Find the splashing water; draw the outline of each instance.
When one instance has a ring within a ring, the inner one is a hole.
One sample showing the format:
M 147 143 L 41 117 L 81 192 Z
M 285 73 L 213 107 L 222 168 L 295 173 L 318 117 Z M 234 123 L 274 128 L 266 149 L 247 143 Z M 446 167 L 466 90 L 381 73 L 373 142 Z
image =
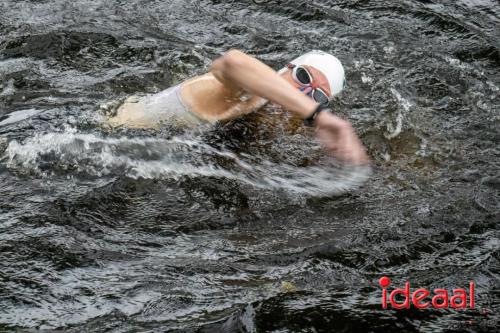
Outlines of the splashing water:
M 259 187 L 270 189 L 282 189 L 302 194 L 317 195 L 332 195 L 356 188 L 365 182 L 371 174 L 370 166 L 347 167 L 338 165 L 333 159 L 321 166 L 299 167 L 287 164 L 278 164 L 267 160 L 212 147 L 198 138 L 185 135 L 173 137 L 169 139 L 155 138 L 128 137 L 112 138 L 97 134 L 79 133 L 73 128 L 68 128 L 63 132 L 56 132 L 36 135 L 22 143 L 15 140 L 9 143 L 5 153 L 8 160 L 8 168 L 24 173 L 33 173 L 45 176 L 67 173 L 96 177 L 124 175 L 132 178 L 157 179 L 204 176 L 229 179 Z

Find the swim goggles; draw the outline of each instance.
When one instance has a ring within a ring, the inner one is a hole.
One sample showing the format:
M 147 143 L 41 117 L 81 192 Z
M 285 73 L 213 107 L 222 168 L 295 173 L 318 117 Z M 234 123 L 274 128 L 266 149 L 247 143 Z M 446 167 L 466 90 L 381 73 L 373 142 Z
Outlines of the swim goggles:
M 302 66 L 298 66 L 290 63 L 287 67 L 292 70 L 292 76 L 295 81 L 305 88 L 300 88 L 301 91 L 303 91 L 308 87 L 312 88 L 308 95 L 310 96 L 317 102 L 324 105 L 328 104 L 329 100 L 328 95 L 320 88 L 316 85 L 311 74 L 306 68 Z

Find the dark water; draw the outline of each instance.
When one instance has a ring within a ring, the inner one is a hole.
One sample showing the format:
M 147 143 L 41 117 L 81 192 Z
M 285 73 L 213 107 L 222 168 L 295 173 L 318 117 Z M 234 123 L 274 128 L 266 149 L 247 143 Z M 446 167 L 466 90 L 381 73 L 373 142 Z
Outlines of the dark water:
M 499 326 L 500 293 L 499 234 L 500 7 L 495 0 L 393 1 L 268 1 L 262 5 L 249 1 L 207 1 L 1 0 L 0 15 L 0 331 L 55 329 L 72 332 L 306 332 L 495 331 Z M 357 191 L 359 173 L 327 169 L 312 135 L 287 113 L 271 107 L 243 119 L 204 130 L 108 130 L 101 126 L 105 111 L 100 105 L 116 102 L 131 94 L 156 92 L 206 70 L 216 56 L 232 47 L 243 49 L 276 68 L 311 48 L 334 52 L 346 66 L 348 89 L 333 104 L 335 111 L 353 122 L 374 161 L 374 175 Z M 410 280 L 413 287 L 454 289 L 476 282 L 476 310 L 382 310 L 378 277 L 389 275 L 397 287 Z

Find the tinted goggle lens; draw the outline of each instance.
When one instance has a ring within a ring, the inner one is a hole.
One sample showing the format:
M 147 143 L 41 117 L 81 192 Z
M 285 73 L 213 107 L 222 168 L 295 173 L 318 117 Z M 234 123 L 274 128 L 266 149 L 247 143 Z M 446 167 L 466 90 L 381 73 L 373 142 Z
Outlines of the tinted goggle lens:
M 329 100 L 327 96 L 322 91 L 318 89 L 314 89 L 313 94 L 312 96 L 315 101 L 321 104 L 328 104 Z
M 310 84 L 311 82 L 311 78 L 307 70 L 301 67 L 297 67 L 296 70 L 296 77 L 299 82 L 303 84 Z

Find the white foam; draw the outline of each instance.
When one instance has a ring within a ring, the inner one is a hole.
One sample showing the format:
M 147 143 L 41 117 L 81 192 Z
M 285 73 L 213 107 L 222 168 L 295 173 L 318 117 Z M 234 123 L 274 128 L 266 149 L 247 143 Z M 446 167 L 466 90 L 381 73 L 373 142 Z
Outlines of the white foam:
M 1 92 L 0 91 L 0 96 L 7 96 L 12 95 L 14 94 L 16 90 L 14 86 L 14 79 L 11 79 L 6 82 L 5 87 L 4 85 L 0 86 L 1 87 L 3 88 Z
M 42 112 L 42 110 L 32 109 L 25 109 L 27 110 L 22 110 L 13 112 L 8 114 L 6 119 L 0 121 L 0 126 L 10 124 L 24 120 Z
M 189 137 L 175 137 L 171 139 L 151 138 L 130 138 L 126 137 L 114 138 L 105 137 L 95 134 L 78 133 L 75 129 L 70 128 L 62 132 L 38 134 L 24 142 L 11 141 L 6 150 L 8 168 L 21 172 L 35 173 L 44 176 L 49 176 L 59 173 L 82 174 L 101 177 L 108 175 L 124 174 L 130 178 L 158 179 L 188 177 L 216 177 L 234 180 L 261 188 L 274 189 L 283 189 L 303 194 L 316 195 L 320 194 L 324 195 L 337 194 L 360 186 L 370 175 L 370 167 L 340 167 L 333 164 L 320 166 L 298 167 L 292 165 L 274 163 L 265 160 L 261 161 L 249 160 L 230 151 L 215 149 L 197 138 Z
M 392 123 L 387 123 L 387 129 L 389 133 L 386 133 L 385 136 L 388 139 L 392 139 L 396 137 L 401 133 L 403 124 L 404 114 L 410 110 L 411 104 L 409 101 L 402 97 L 400 93 L 396 89 L 391 88 L 391 93 L 395 96 L 401 107 L 397 108 L 398 112 L 396 116 L 396 124 L 394 127 Z
M 362 73 L 361 79 L 364 84 L 369 84 L 373 82 L 373 78 L 370 77 L 364 73 Z

